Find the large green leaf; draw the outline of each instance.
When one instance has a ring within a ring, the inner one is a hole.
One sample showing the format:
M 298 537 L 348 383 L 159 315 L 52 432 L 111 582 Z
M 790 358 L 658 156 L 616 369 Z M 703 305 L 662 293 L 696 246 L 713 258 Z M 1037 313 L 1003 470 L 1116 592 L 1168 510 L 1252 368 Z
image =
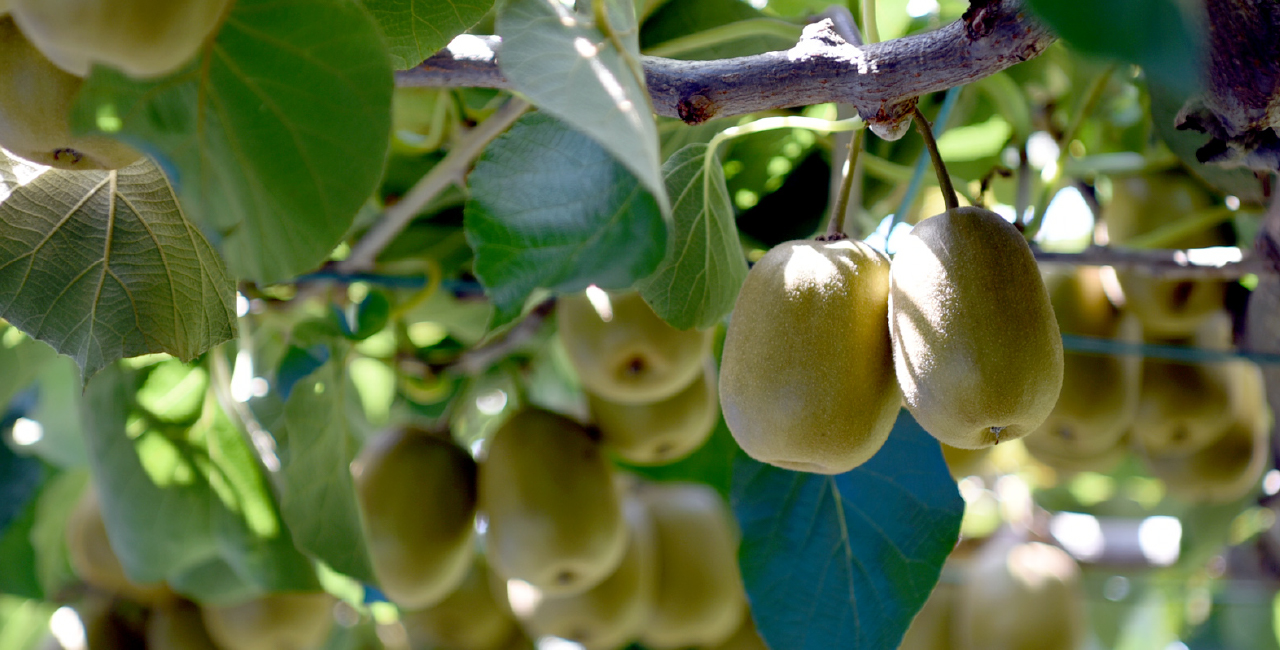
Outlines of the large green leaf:
M 48 345 L 36 341 L 23 334 L 20 330 L 0 321 L 0 411 L 4 410 L 14 396 L 34 382 L 37 376 L 48 363 L 58 356 Z
M 235 275 L 261 281 L 284 280 L 320 265 L 338 243 L 379 181 L 389 140 L 393 78 L 390 61 L 376 25 L 361 6 L 348 0 L 236 0 L 215 40 L 190 67 L 160 80 L 136 80 L 102 67 L 96 68 L 84 85 L 73 114 L 74 124 L 124 139 L 160 158 L 179 190 L 184 209 L 212 235 Z
M 279 463 L 281 511 L 299 547 L 312 554 L 339 572 L 368 583 L 374 582 L 371 563 L 364 542 L 350 466 L 359 446 L 348 412 L 349 404 L 356 396 L 347 393 L 353 389 L 344 379 L 344 355 L 334 353 L 329 360 L 291 386 L 282 414 L 270 428 L 276 442 Z
M 179 208 L 170 185 L 154 164 L 143 161 L 117 171 L 37 171 L 7 155 L 0 155 L 0 193 L 9 192 L 0 205 L 0 315 L 18 328 L 77 360 L 85 380 L 119 358 L 163 351 L 187 361 L 234 335 L 234 285 L 219 257 Z
M 495 305 L 494 322 L 502 325 L 517 316 L 529 295 L 538 287 L 560 292 L 580 291 L 592 283 L 607 289 L 622 289 L 651 274 L 666 253 L 667 227 L 653 198 L 630 173 L 593 140 L 547 115 L 535 113 L 525 116 L 487 148 L 469 178 L 473 197 L 467 204 L 465 219 L 467 238 L 475 252 L 475 272 Z
M 190 446 L 136 424 L 131 428 L 131 402 L 137 379 L 129 372 L 110 366 L 87 384 L 82 407 L 82 420 L 90 453 L 90 465 L 112 545 L 129 576 L 138 583 L 158 582 L 177 571 L 218 554 L 211 525 L 212 493 L 193 462 Z
M 636 285 L 645 300 L 661 318 L 679 329 L 711 327 L 732 310 L 748 269 L 739 239 L 722 167 L 717 159 L 704 165 L 708 147 L 704 144 L 691 144 L 680 150 L 664 164 L 663 171 L 668 191 L 673 200 L 674 229 L 668 239 L 666 255 L 654 274 Z
M 388 43 L 391 56 L 396 69 L 401 70 L 412 68 L 446 46 L 453 38 L 474 26 L 493 6 L 493 0 L 365 0 L 365 7 L 378 23 Z
M 1204 51 L 1204 38 L 1181 8 L 1185 4 L 1174 0 L 1028 0 L 1029 7 L 1050 27 L 1073 47 L 1086 54 L 1142 65 L 1148 78 L 1186 92 L 1194 89 L 1201 75 Z
M 135 580 L 143 583 L 176 577 L 217 559 L 230 568 L 238 580 L 264 591 L 308 590 L 319 587 L 310 561 L 300 553 L 281 519 L 250 447 L 218 407 L 206 403 L 204 415 L 190 428 L 163 426 L 133 408 L 131 390 L 137 389 L 138 380 L 122 370 L 110 369 L 90 382 L 86 396 L 86 430 L 90 445 L 92 468 L 109 534 L 124 567 Z
M 516 90 L 528 97 L 535 105 L 592 137 L 641 181 L 666 213 L 669 203 L 661 173 L 657 130 L 645 88 L 628 61 L 639 64 L 638 29 L 630 0 L 603 0 L 611 29 L 626 52 L 620 52 L 588 14 L 576 13 L 557 0 L 510 0 L 498 14 L 495 30 L 504 39 L 498 65 Z
M 743 455 L 735 469 L 732 503 L 743 530 L 740 564 L 758 628 L 771 647 L 798 650 L 841 648 L 895 648 L 938 581 L 944 560 L 957 542 L 964 505 L 942 457 L 939 444 L 903 410 L 886 444 L 870 461 L 849 472 L 835 476 L 793 472 L 756 462 Z

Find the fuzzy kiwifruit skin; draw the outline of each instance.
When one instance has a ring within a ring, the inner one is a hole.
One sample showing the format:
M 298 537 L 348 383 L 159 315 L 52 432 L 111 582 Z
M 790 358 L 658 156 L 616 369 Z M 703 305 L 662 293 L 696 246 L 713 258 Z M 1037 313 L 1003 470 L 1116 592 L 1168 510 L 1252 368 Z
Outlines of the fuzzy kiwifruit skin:
M 1000 539 L 991 539 L 969 565 L 967 575 L 955 594 L 952 617 L 952 646 L 957 650 L 1080 650 L 1087 629 L 1080 570 L 1074 559 L 1059 548 L 1038 542 L 1015 543 Z
M 1023 440 L 1029 449 L 1043 450 L 1049 456 L 1088 458 L 1115 447 L 1132 424 L 1137 412 L 1141 382 L 1142 358 L 1135 355 L 1099 355 L 1066 351 L 1064 358 L 1063 385 L 1053 411 L 1041 427 Z M 1050 296 L 1062 333 L 1140 343 L 1142 339 L 1142 323 L 1131 314 L 1121 312 L 1107 299 L 1098 267 L 1081 267 L 1070 273 L 1049 279 Z
M 653 526 L 658 569 L 652 613 L 641 634 L 641 644 L 654 649 L 682 648 L 694 645 L 715 645 L 727 639 L 736 631 L 746 611 L 745 593 L 737 561 L 738 534 L 735 522 L 719 494 L 704 484 L 669 482 L 642 485 L 638 493 L 645 505 Z
M 10 0 L 12 15 L 25 34 L 62 69 L 79 76 L 87 76 L 93 63 L 101 63 L 137 77 L 152 77 L 172 72 L 193 58 L 217 27 L 229 0 Z
M 442 601 L 427 609 L 401 612 L 401 619 L 413 648 L 443 648 L 451 650 L 495 650 L 508 647 L 504 644 L 516 634 L 517 626 L 506 604 L 497 600 L 500 596 L 491 589 L 491 583 L 496 582 L 483 558 L 478 557 L 460 586 Z
M 335 598 L 324 592 L 271 593 L 236 605 L 202 607 L 203 620 L 210 636 L 218 646 L 226 650 L 304 650 L 318 647 L 327 637 L 332 626 Z
M 1175 222 L 1211 205 L 1212 199 L 1196 180 L 1183 173 L 1163 173 L 1112 179 L 1112 199 L 1103 210 L 1110 244 L 1123 247 L 1136 238 L 1167 224 Z M 1171 338 L 1190 336 L 1208 315 L 1222 308 L 1228 283 L 1219 280 L 1159 279 L 1141 273 L 1121 271 L 1117 275 L 1125 296 L 1127 309 L 1139 317 L 1148 336 Z M 1198 248 L 1228 244 L 1212 229 L 1160 243 L 1163 248 Z
M 462 582 L 473 560 L 475 531 L 474 520 L 477 507 L 477 467 L 469 453 L 445 437 L 413 429 L 393 429 L 372 440 L 362 451 L 356 465 L 355 485 L 371 557 L 379 586 L 388 599 L 405 609 L 421 609 L 438 602 Z
M 522 624 L 532 637 L 552 636 L 577 642 L 588 650 L 613 650 L 624 646 L 639 634 L 646 622 L 652 607 L 657 568 L 652 526 L 644 505 L 636 498 L 627 498 L 624 508 L 630 533 L 627 550 L 618 568 L 604 581 L 584 593 L 565 597 L 546 597 L 536 604 L 532 610 L 520 616 Z
M 107 137 L 95 135 L 73 136 L 70 129 L 70 112 L 84 80 L 66 72 L 48 60 L 19 30 L 10 16 L 0 19 L 0 145 L 15 155 L 32 162 L 61 169 L 78 170 L 116 169 L 127 166 L 141 159 L 141 154 L 127 145 Z
M 651 465 L 671 463 L 690 454 L 706 441 L 715 427 L 719 414 L 716 366 L 713 359 L 709 356 L 704 363 L 704 372 L 687 387 L 674 395 L 658 402 L 637 404 L 619 404 L 587 393 L 588 402 L 604 446 L 628 462 L 641 465 Z
M 796 240 L 777 245 L 752 267 L 740 292 L 725 339 L 720 376 L 720 401 L 726 424 L 741 448 L 754 459 L 790 470 L 830 474 L 847 472 L 870 459 L 884 444 L 901 407 L 901 394 L 894 376 L 888 326 L 889 262 L 882 254 L 861 242 L 846 239 L 835 241 Z
M 1063 381 L 1063 350 L 1058 324 L 1036 261 L 1023 235 L 999 215 L 979 207 L 959 207 L 922 221 L 905 238 L 892 262 L 889 315 L 896 374 L 906 405 L 919 424 L 941 442 L 959 448 L 975 449 L 1026 436 L 1042 424 L 1053 410 Z
M 557 318 L 560 337 L 570 360 L 579 375 L 584 389 L 610 401 L 629 404 L 652 402 L 670 397 L 686 387 L 702 372 L 704 359 L 710 352 L 711 330 L 679 330 L 666 323 L 654 312 L 637 292 L 608 292 L 610 312 L 602 316 L 583 293 L 560 296 L 557 302 Z
M 627 546 L 627 532 L 620 499 L 613 487 L 613 472 L 600 447 L 580 425 L 560 415 L 536 409 L 525 409 L 512 416 L 493 436 L 479 470 L 480 508 L 487 516 L 486 546 L 490 565 L 502 578 L 524 580 L 548 595 L 565 596 L 585 591 L 600 583 L 618 567 Z

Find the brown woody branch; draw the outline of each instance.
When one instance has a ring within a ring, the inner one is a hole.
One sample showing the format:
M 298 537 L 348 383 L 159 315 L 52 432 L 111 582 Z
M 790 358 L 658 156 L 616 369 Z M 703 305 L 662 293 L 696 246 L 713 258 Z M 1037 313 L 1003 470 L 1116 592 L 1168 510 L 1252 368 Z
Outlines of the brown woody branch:
M 656 113 L 695 124 L 717 117 L 727 117 L 767 110 L 831 102 L 852 104 L 880 137 L 898 139 L 910 124 L 909 113 L 916 97 L 975 81 L 1037 56 L 1057 38 L 1031 16 L 1020 0 L 975 0 L 963 18 L 934 31 L 870 45 L 854 46 L 838 35 L 829 19 L 807 26 L 799 43 L 790 50 L 722 60 L 688 61 L 654 57 L 642 58 L 648 86 Z M 513 88 L 500 71 L 501 41 L 498 36 L 465 36 L 457 38 L 450 46 L 413 69 L 397 73 L 397 84 L 408 86 Z
M 1035 250 L 1035 258 L 1042 264 L 1109 266 L 1119 271 L 1129 271 L 1163 279 L 1176 280 L 1235 280 L 1250 274 L 1266 277 L 1277 276 L 1277 268 L 1273 263 L 1254 255 L 1246 255 L 1242 260 L 1223 263 L 1200 263 L 1195 251 L 1161 249 L 1152 250 L 1115 249 L 1104 247 L 1092 247 L 1080 253 L 1058 253 Z

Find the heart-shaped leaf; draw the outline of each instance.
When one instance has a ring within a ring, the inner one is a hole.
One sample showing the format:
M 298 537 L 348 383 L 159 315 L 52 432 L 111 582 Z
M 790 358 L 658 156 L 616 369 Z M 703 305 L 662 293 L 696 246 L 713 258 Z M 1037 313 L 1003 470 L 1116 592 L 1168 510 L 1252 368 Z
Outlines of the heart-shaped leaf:
M 668 240 L 666 255 L 655 273 L 637 284 L 637 289 L 658 315 L 676 328 L 682 329 L 711 327 L 732 310 L 748 269 L 741 247 L 722 167 L 716 159 L 706 166 L 707 144 L 686 145 L 662 166 L 667 189 L 672 198 L 674 227 Z
M 653 198 L 629 171 L 593 140 L 545 114 L 535 113 L 522 117 L 511 130 L 490 144 L 469 177 L 472 194 L 464 215 L 467 238 L 475 252 L 475 272 L 495 305 L 494 324 L 504 324 L 517 316 L 530 294 L 538 287 L 559 292 L 579 291 L 592 284 L 611 289 L 622 289 L 651 274 L 666 252 L 667 226 Z
M 259 281 L 282 281 L 319 265 L 340 241 L 380 178 L 389 141 L 393 76 L 384 43 L 373 20 L 359 4 L 345 0 L 236 0 L 212 44 L 186 69 L 159 80 L 137 80 L 98 66 L 82 88 L 73 116 L 73 125 L 119 137 L 159 158 L 179 189 L 183 207 L 214 239 L 235 275 Z
M 938 581 L 943 563 L 957 542 L 964 505 L 935 440 L 903 410 L 885 446 L 868 462 L 843 475 L 831 476 L 787 471 L 742 456 L 734 472 L 733 507 L 743 529 L 740 563 L 758 628 L 771 647 L 798 650 L 841 648 L 895 648 Z
M 165 352 L 187 361 L 234 335 L 234 282 L 200 231 L 185 218 L 165 177 L 156 166 L 144 160 L 117 171 L 40 170 L 5 154 L 0 158 L 0 195 L 7 193 L 0 206 L 0 316 L 23 331 L 76 360 L 86 380 L 108 364 L 123 357 Z

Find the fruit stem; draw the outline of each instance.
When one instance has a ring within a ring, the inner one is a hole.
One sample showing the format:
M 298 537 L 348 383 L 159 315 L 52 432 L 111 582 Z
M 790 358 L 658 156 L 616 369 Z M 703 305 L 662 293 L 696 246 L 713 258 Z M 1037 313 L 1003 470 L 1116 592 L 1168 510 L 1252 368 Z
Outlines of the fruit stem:
M 878 31 L 876 12 L 876 0 L 861 0 L 862 33 L 866 44 L 878 43 L 880 41 Z
M 855 172 L 859 158 L 859 154 L 863 147 L 865 128 L 854 131 L 853 137 L 849 144 L 848 153 L 836 202 L 832 209 L 826 234 L 829 238 L 845 232 L 846 213 L 848 209 L 851 189 L 855 183 L 856 176 Z
M 948 172 L 939 152 L 936 140 L 933 135 L 931 126 L 919 109 L 918 104 L 912 106 L 913 120 L 924 141 L 931 158 L 947 210 L 952 210 L 959 207 L 958 198 Z
M 1058 155 L 1051 179 L 1043 186 L 1035 206 L 1035 211 L 1023 230 L 1026 238 L 1030 240 L 1037 234 L 1042 224 L 1048 206 L 1052 199 L 1063 186 L 1066 164 L 1070 155 L 1070 144 L 1074 141 L 1085 118 L 1091 114 L 1101 99 L 1107 84 L 1117 66 L 1113 63 L 1095 79 L 1077 107 L 1068 126 L 1058 141 L 1059 149 Z

